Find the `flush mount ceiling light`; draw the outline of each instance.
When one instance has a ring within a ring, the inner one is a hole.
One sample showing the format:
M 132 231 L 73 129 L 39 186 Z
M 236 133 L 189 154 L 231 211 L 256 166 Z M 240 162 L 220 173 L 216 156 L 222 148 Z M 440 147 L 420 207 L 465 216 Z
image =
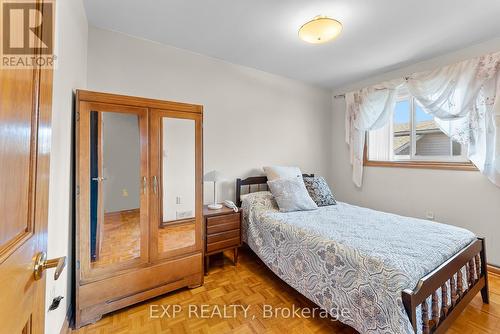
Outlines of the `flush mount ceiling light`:
M 301 26 L 298 33 L 300 38 L 308 43 L 317 44 L 325 43 L 333 39 L 339 35 L 342 30 L 342 24 L 338 21 L 334 19 L 324 16 L 317 16 L 310 21 Z

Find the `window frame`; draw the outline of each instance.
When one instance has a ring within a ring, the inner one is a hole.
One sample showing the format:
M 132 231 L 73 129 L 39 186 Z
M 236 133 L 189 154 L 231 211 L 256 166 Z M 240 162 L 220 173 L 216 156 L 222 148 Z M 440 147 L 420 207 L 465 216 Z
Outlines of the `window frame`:
M 427 169 L 440 169 L 463 170 L 477 171 L 478 170 L 467 157 L 467 148 L 462 146 L 462 154 L 458 156 L 422 156 L 416 155 L 416 123 L 415 119 L 416 115 L 416 105 L 417 103 L 413 97 L 406 93 L 398 95 L 397 102 L 409 100 L 410 126 L 410 154 L 405 156 L 396 156 L 391 149 L 390 156 L 390 160 L 369 160 L 368 153 L 369 137 L 370 139 L 369 131 L 366 132 L 366 137 L 364 151 L 364 166 L 387 167 L 422 168 Z M 391 135 L 394 136 L 393 127 L 393 117 L 391 117 Z M 450 139 L 450 146 L 453 143 Z

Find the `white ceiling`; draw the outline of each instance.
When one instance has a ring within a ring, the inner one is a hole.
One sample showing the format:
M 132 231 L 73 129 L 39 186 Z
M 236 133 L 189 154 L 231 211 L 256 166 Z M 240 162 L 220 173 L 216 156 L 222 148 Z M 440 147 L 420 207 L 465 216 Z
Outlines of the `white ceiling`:
M 335 88 L 366 78 L 500 36 L 500 1 L 495 0 L 283 0 L 84 0 L 90 25 L 121 32 L 239 64 L 326 87 Z M 306 44 L 297 38 L 297 30 L 304 23 L 317 15 L 327 15 L 343 22 L 344 30 L 337 40 L 323 45 Z

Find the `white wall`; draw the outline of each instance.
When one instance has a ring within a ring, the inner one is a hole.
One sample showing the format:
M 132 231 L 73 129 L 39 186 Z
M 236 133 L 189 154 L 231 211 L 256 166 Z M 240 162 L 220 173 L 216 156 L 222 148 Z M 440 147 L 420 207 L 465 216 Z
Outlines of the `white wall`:
M 46 313 L 45 333 L 59 333 L 64 321 L 70 303 L 71 271 L 71 244 L 72 240 L 71 217 L 72 200 L 71 195 L 71 167 L 73 99 L 73 89 L 86 87 L 87 44 L 88 26 L 82 0 L 64 1 L 56 1 L 56 46 L 55 53 L 58 58 L 57 66 L 54 71 L 53 86 L 52 132 L 49 201 L 48 236 L 48 258 L 68 256 L 68 266 L 57 281 L 53 281 L 53 269 L 47 272 L 46 295 L 46 310 L 50 304 L 53 298 L 60 295 L 64 297 L 58 309 Z
M 328 177 L 330 165 L 331 139 L 330 133 L 331 99 L 328 91 L 275 75 L 236 65 L 183 50 L 113 32 L 91 27 L 89 31 L 88 75 L 88 88 L 93 90 L 192 103 L 204 105 L 204 153 L 205 171 L 219 169 L 228 181 L 222 184 L 223 188 L 218 199 L 233 199 L 235 178 L 259 174 L 261 166 L 274 164 L 297 165 L 305 172 L 313 172 Z M 208 184 L 205 188 L 205 202 L 212 201 L 212 189 Z
M 140 208 L 140 193 L 142 188 L 140 158 L 140 148 L 139 117 L 135 114 L 111 112 L 102 112 L 102 142 L 103 159 L 102 157 L 103 170 L 102 174 L 106 179 L 102 182 L 103 202 L 104 213 L 109 213 Z
M 196 170 L 195 165 L 196 154 L 195 149 L 195 140 L 196 136 L 195 121 L 187 119 L 163 118 L 162 127 L 160 131 L 163 131 L 162 174 L 164 176 L 162 180 L 163 184 L 163 222 L 193 217 L 195 212 L 195 174 Z
M 358 189 L 353 185 L 351 168 L 349 161 L 348 147 L 344 140 L 344 123 L 345 103 L 343 98 L 333 98 L 333 165 L 331 179 L 334 191 L 340 200 L 363 206 L 404 215 L 425 218 L 428 212 L 433 212 L 437 221 L 466 228 L 481 236 L 486 237 L 488 259 L 491 264 L 500 265 L 500 189 L 478 172 L 468 171 L 448 171 L 378 167 L 365 167 L 362 188 Z M 353 84 L 337 91 L 343 92 L 401 76 L 417 71 L 426 70 L 490 52 L 499 50 L 500 38 L 453 53 L 373 78 L 369 78 L 362 82 Z

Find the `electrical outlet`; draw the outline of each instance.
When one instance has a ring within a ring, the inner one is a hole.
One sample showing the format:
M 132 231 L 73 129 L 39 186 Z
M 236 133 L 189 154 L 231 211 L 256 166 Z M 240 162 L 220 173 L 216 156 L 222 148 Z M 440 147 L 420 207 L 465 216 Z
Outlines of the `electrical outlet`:
M 429 220 L 434 220 L 435 218 L 434 212 L 430 211 L 429 210 L 426 214 L 426 218 Z
M 124 197 L 128 197 L 129 193 L 128 195 L 128 190 L 124 188 L 123 190 L 122 188 L 122 196 Z

